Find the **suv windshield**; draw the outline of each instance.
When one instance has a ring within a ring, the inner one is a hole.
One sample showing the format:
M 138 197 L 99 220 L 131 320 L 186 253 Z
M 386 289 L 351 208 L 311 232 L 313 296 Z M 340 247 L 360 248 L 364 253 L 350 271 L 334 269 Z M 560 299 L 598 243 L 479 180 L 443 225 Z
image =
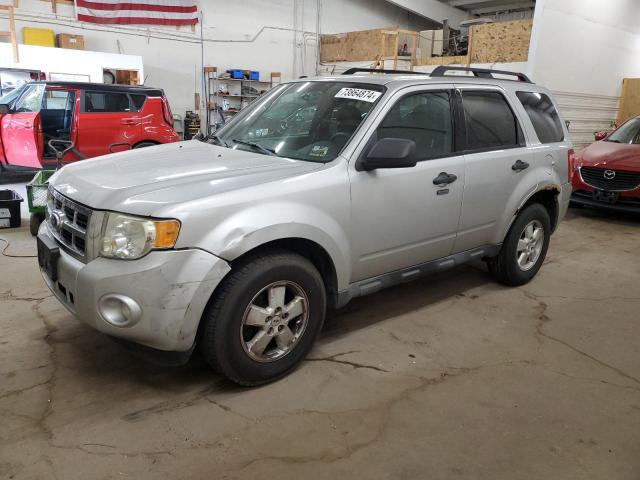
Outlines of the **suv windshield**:
M 263 154 L 317 162 L 328 162 L 336 158 L 382 95 L 384 86 L 345 82 L 315 81 L 289 84 L 281 86 L 242 112 L 217 135 L 210 137 L 209 141 L 231 148 L 245 150 Z
M 605 139 L 605 141 L 617 143 L 632 144 L 640 144 L 640 118 L 636 118 L 631 120 L 630 120 L 624 124 L 617 130 L 613 132 L 610 136 Z

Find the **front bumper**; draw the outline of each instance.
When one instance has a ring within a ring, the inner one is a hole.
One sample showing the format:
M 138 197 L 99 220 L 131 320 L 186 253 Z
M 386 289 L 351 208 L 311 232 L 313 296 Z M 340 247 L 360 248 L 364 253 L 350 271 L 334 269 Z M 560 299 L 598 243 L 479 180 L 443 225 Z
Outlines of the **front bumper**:
M 227 262 L 207 252 L 195 249 L 163 251 L 155 251 L 138 260 L 130 261 L 108 259 L 99 257 L 85 264 L 74 258 L 60 247 L 60 256 L 57 262 L 58 279 L 54 282 L 41 270 L 45 282 L 57 299 L 72 313 L 85 323 L 106 334 L 160 350 L 184 352 L 190 350 L 194 342 L 201 316 L 214 290 L 230 269 Z M 98 306 L 103 297 L 121 295 L 134 301 L 140 308 L 139 320 L 130 325 L 118 326 L 107 321 Z M 53 240 L 43 223 L 38 235 Z
M 634 197 L 620 196 L 614 204 L 599 201 L 593 198 L 593 191 L 577 190 L 571 195 L 571 204 L 589 207 L 611 211 L 631 213 L 640 213 L 640 197 Z

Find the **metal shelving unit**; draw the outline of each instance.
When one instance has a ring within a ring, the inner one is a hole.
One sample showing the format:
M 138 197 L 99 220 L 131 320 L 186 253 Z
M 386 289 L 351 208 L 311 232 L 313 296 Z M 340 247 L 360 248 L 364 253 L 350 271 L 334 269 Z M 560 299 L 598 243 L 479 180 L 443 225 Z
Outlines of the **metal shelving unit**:
M 214 132 L 236 114 L 268 90 L 281 83 L 281 72 L 271 72 L 270 76 L 268 81 L 243 79 L 220 78 L 217 67 L 207 66 L 204 68 L 205 86 L 205 98 L 207 113 L 207 134 Z

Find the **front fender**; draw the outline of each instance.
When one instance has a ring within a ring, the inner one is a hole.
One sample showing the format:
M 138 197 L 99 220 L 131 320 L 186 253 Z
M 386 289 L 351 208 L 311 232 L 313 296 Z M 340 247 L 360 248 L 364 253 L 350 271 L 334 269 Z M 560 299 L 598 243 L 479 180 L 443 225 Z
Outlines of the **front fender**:
M 337 220 L 319 208 L 290 201 L 281 201 L 254 205 L 230 215 L 209 230 L 200 238 L 191 240 L 190 244 L 195 244 L 228 261 L 232 261 L 244 254 L 260 246 L 273 241 L 285 239 L 298 238 L 314 242 L 323 248 L 331 258 L 336 272 L 339 290 L 346 288 L 349 282 L 349 261 L 350 243 L 344 227 Z M 348 213 L 348 207 L 343 210 Z

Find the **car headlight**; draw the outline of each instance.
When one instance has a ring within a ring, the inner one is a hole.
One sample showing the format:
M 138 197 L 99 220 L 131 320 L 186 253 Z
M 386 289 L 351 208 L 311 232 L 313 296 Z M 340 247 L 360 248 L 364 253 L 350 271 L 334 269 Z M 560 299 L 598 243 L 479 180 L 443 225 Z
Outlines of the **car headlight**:
M 157 249 L 169 249 L 174 247 L 177 240 L 180 228 L 179 220 L 153 220 L 114 213 L 108 213 L 103 224 L 102 236 L 100 250 L 100 255 L 104 257 L 123 259 L 137 259 L 142 257 L 152 250 Z

